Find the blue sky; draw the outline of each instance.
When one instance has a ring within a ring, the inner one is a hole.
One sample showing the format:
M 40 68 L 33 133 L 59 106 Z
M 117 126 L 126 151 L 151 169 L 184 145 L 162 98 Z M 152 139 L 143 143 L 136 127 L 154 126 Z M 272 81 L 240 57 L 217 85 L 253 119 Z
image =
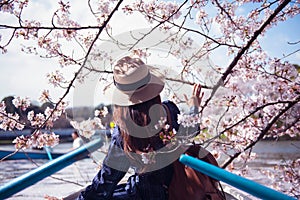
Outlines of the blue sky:
M 0 76 L 0 81 L 1 85 L 0 90 L 0 99 L 10 95 L 23 97 L 27 96 L 33 100 L 37 100 L 41 93 L 42 89 L 49 88 L 51 93 L 56 97 L 61 96 L 63 90 L 57 88 L 49 87 L 46 78 L 46 74 L 55 70 L 59 66 L 57 62 L 49 59 L 40 58 L 39 56 L 25 54 L 20 51 L 21 45 L 18 40 L 14 40 L 8 48 L 8 53 L 4 54 L 0 54 L 1 71 Z M 300 15 L 299 15 L 285 22 L 277 24 L 279 25 L 269 30 L 261 41 L 262 46 L 270 56 L 274 56 L 280 58 L 285 54 L 293 52 L 300 48 L 300 44 L 294 45 L 289 45 L 288 42 L 296 42 L 300 40 Z M 44 6 L 35 12 L 34 15 L 42 19 L 46 20 L 47 16 L 42 13 L 51 8 Z M 293 63 L 300 64 L 300 52 L 298 52 L 287 58 L 287 59 Z M 119 27 L 118 28 L 123 31 L 130 28 L 123 23 L 121 16 L 119 19 L 115 18 L 115 23 L 117 23 Z M 74 16 L 82 18 L 81 5 L 73 8 L 75 13 Z M 223 55 L 222 56 L 218 55 L 217 65 L 222 62 L 230 62 L 230 59 Z M 135 19 L 135 27 L 140 27 L 144 22 L 140 19 Z M 71 79 L 73 72 L 68 69 L 61 69 Z M 7 19 L 0 14 L 0 23 L 8 23 Z M 39 1 L 34 1 L 35 6 L 39 6 Z M 72 95 L 69 95 L 67 100 L 72 101 Z M 86 23 L 88 23 L 88 18 L 86 18 Z M 27 13 L 30 15 L 33 13 Z
M 278 24 L 278 26 L 268 30 L 266 36 L 261 40 L 261 44 L 263 48 L 267 51 L 270 56 L 281 58 L 283 57 L 283 54 L 288 54 L 300 49 L 300 19 L 300 15 L 297 15 L 297 16 L 291 19 L 290 19 L 283 23 L 282 22 Z M 299 52 L 287 58 L 287 60 L 288 60 L 295 64 L 299 64 L 300 66 L 300 52 Z M 299 42 L 297 45 L 291 45 L 287 43 L 290 42 Z

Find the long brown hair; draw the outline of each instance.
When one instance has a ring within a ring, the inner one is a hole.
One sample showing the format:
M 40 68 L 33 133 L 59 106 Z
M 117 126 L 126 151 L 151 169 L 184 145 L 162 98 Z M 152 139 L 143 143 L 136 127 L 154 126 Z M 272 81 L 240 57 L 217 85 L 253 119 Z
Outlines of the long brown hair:
M 159 119 L 164 115 L 163 110 L 161 104 L 161 99 L 159 95 L 154 98 L 145 102 L 139 104 L 128 106 L 119 106 L 115 105 L 114 112 L 114 121 L 119 127 L 123 140 L 124 148 L 125 152 L 146 152 L 160 148 L 163 144 L 159 136 L 160 130 L 154 128 L 154 124 L 157 124 Z

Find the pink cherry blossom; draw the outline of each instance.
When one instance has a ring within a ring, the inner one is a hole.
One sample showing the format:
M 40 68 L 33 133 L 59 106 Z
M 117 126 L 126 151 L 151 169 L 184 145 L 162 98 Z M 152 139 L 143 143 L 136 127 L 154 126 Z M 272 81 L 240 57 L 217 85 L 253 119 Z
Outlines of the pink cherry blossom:
M 61 86 L 61 82 L 62 84 L 65 80 L 62 73 L 60 72 L 58 71 L 60 70 L 55 70 L 57 71 L 47 74 L 47 78 L 48 78 L 50 84 L 54 85 L 54 87 L 58 87 Z
M 23 98 L 19 97 L 15 97 L 12 101 L 12 103 L 16 106 L 14 107 L 19 108 L 24 111 L 30 106 L 30 101 L 28 97 Z
M 44 133 L 38 134 L 38 135 L 36 139 L 37 146 L 41 148 L 42 147 L 47 146 L 52 147 L 56 146 L 59 142 L 59 135 L 57 135 L 53 132 L 49 133 Z
M 51 133 L 44 133 L 39 129 L 53 127 L 53 123 L 64 114 L 68 104 L 65 100 L 72 89 L 76 89 L 75 81 L 84 85 L 91 74 L 98 73 L 100 82 L 111 83 L 111 65 L 116 58 L 104 49 L 100 49 L 99 42 L 110 40 L 121 48 L 126 48 L 135 56 L 147 59 L 154 44 L 150 44 L 143 48 L 139 47 L 144 41 L 131 35 L 136 40 L 138 48 L 131 48 L 133 44 L 119 43 L 115 37 L 120 28 L 114 22 L 118 16 L 130 15 L 144 18 L 145 26 L 167 33 L 171 30 L 175 33 L 159 43 L 169 47 L 166 52 L 177 59 L 182 67 L 178 76 L 172 78 L 183 84 L 203 83 L 205 93 L 201 115 L 187 115 L 183 113 L 178 116 L 178 121 L 183 128 L 200 126 L 200 133 L 194 140 L 210 146 L 216 156 L 223 155 L 229 159 L 223 163 L 228 169 L 242 175 L 247 175 L 247 167 L 240 169 L 233 161 L 238 160 L 246 163 L 250 159 L 255 159 L 255 155 L 248 152 L 251 145 L 264 138 L 277 138 L 282 136 L 299 137 L 300 130 L 299 111 L 300 76 L 299 67 L 287 61 L 298 52 L 287 52 L 283 49 L 277 49 L 281 58 L 271 57 L 260 42 L 269 36 L 269 30 L 300 14 L 299 1 L 287 3 L 276 15 L 276 9 L 287 1 L 240 0 L 236 1 L 215 1 L 193 0 L 181 2 L 177 1 L 144 1 L 136 0 L 122 3 L 118 8 L 118 1 L 88 1 L 89 10 L 82 10 L 84 20 L 77 18 L 73 12 L 75 2 L 58 1 L 47 22 L 37 17 L 32 17 L 26 13 L 31 1 L 5 1 L 0 4 L 0 14 L 10 19 L 0 25 L 0 48 L 3 54 L 10 50 L 10 45 L 18 39 L 22 44 L 21 52 L 57 61 L 57 68 L 75 70 L 74 76 L 67 79 L 59 69 L 46 75 L 50 85 L 65 91 L 57 102 L 45 87 L 39 101 L 53 103 L 54 107 L 46 109 L 44 113 L 35 113 L 27 110 L 30 103 L 29 98 L 16 97 L 13 102 L 19 113 L 7 113 L 4 101 L 0 105 L 0 128 L 4 130 L 24 129 L 25 124 L 18 115 L 27 113 L 27 123 L 38 130 L 30 137 L 19 136 L 14 142 L 17 149 L 26 148 L 32 145 L 55 145 L 59 138 Z M 271 171 L 265 172 L 265 176 L 273 179 L 273 187 L 289 194 L 299 195 L 299 177 L 292 173 L 300 166 L 297 160 L 276 169 L 275 173 Z M 83 136 L 89 138 L 101 127 L 101 117 L 105 112 L 96 110 L 95 118 L 82 122 L 72 122 L 73 126 L 79 129 Z M 160 135 L 165 143 L 174 140 L 176 132 L 166 132 L 169 128 L 165 118 L 157 122 L 156 128 L 166 131 Z M 208 76 L 203 75 L 203 66 L 194 63 L 204 58 L 212 59 Z M 174 92 L 169 92 L 170 99 L 179 104 L 184 101 Z M 107 62 L 109 67 L 100 70 L 93 64 L 99 61 Z M 298 41 L 288 41 L 287 45 L 292 49 L 297 49 Z M 124 16 L 123 23 L 135 29 L 135 23 L 128 21 Z M 151 156 L 143 155 L 144 163 L 151 163 Z M 283 182 L 294 186 L 289 188 L 283 188 Z M 225 60 L 215 64 L 220 56 Z M 92 18 L 84 22 L 86 15 Z M 87 67 L 86 61 L 93 63 Z M 274 19 L 269 18 L 275 14 Z M 9 24 L 11 20 L 16 23 Z
M 43 91 L 39 99 L 40 102 L 47 102 L 51 101 L 51 96 L 50 98 L 49 90 L 43 90 Z
M 201 119 L 199 115 L 195 115 L 183 114 L 179 114 L 178 117 L 178 123 L 182 125 L 184 127 L 194 127 L 199 124 L 201 123 Z
M 105 129 L 105 128 L 102 123 L 101 119 L 97 117 L 92 118 L 94 119 L 90 119 L 79 122 L 75 121 L 72 121 L 70 122 L 73 127 L 77 130 L 78 130 L 80 135 L 86 138 L 90 138 L 95 134 L 97 129 Z
M 31 140 L 29 138 L 22 135 L 14 139 L 12 143 L 16 144 L 15 145 L 15 148 L 18 149 L 26 149 L 30 147 L 31 145 Z
M 25 124 L 23 124 L 23 123 L 19 121 L 19 115 L 15 113 L 16 114 L 9 113 L 1 117 L 0 118 L 0 129 L 12 131 L 13 130 L 16 128 L 16 129 L 21 130 L 24 128 Z

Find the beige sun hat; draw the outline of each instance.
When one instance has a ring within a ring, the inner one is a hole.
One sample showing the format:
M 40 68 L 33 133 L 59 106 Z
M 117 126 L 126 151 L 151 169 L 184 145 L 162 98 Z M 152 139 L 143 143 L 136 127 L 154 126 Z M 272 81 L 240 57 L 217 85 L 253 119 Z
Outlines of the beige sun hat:
M 117 61 L 114 67 L 113 71 L 114 87 L 111 88 L 112 96 L 112 104 L 123 106 L 135 105 L 149 100 L 155 97 L 160 94 L 164 87 L 164 79 L 163 75 L 159 73 L 157 69 L 152 66 L 145 64 L 142 60 L 138 58 L 134 58 L 127 56 Z

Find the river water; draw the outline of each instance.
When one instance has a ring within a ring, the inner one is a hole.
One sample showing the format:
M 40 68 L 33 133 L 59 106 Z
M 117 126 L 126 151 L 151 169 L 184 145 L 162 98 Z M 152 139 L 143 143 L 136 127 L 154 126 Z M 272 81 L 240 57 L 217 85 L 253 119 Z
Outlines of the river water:
M 46 178 L 34 185 L 16 194 L 8 199 L 26 199 L 30 200 L 37 199 L 44 199 L 45 195 L 60 197 L 66 196 L 75 191 L 77 191 L 89 183 L 98 171 L 99 167 L 90 157 L 77 162 L 56 173 L 52 176 Z M 270 186 L 281 181 L 280 179 L 268 178 L 262 174 L 270 172 L 275 172 L 274 166 L 293 159 L 300 159 L 300 141 L 279 141 L 275 142 L 271 141 L 262 141 L 256 145 L 252 152 L 257 153 L 257 158 L 253 161 L 248 162 L 247 165 L 239 164 L 237 166 L 249 170 L 245 170 L 243 176 L 250 179 L 267 186 Z M 47 160 L 36 160 L 33 162 L 29 160 L 9 160 L 0 162 L 0 186 L 11 180 L 37 167 L 37 165 L 41 165 L 47 162 Z M 226 191 L 233 194 L 240 199 L 257 199 L 243 192 L 227 186 L 224 184 Z M 72 143 L 62 143 L 55 147 L 55 151 L 67 150 L 71 148 Z M 10 148 L 12 147 L 2 145 L 0 147 Z M 286 189 L 287 188 L 292 186 L 285 185 Z M 300 169 L 297 169 L 300 174 Z

